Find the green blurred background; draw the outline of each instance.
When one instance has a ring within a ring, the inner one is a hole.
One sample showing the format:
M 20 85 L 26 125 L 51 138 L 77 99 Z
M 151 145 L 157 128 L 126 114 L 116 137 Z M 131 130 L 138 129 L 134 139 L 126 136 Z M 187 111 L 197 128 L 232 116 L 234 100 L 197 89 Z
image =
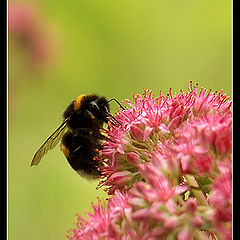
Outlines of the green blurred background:
M 151 89 L 157 95 L 161 89 L 165 94 L 171 88 L 175 91 L 186 90 L 190 80 L 202 87 L 217 90 L 223 89 L 231 97 L 232 86 L 232 1 L 228 0 L 166 0 L 146 1 L 137 0 L 105 1 L 84 1 L 80 0 L 64 1 L 60 0 L 16 1 L 10 0 L 8 14 L 9 34 L 8 83 L 8 231 L 10 240 L 31 239 L 37 240 L 64 239 L 68 229 L 74 226 L 76 212 L 84 214 L 86 210 L 91 210 L 90 203 L 106 196 L 102 189 L 96 190 L 97 182 L 90 182 L 80 177 L 72 170 L 58 147 L 49 152 L 38 167 L 30 167 L 32 156 L 41 144 L 61 122 L 61 114 L 70 102 L 77 96 L 83 93 L 97 93 L 107 97 L 120 99 L 131 98 L 131 92 L 142 93 L 144 87 Z M 116 106 L 113 102 L 111 106 L 113 112 Z

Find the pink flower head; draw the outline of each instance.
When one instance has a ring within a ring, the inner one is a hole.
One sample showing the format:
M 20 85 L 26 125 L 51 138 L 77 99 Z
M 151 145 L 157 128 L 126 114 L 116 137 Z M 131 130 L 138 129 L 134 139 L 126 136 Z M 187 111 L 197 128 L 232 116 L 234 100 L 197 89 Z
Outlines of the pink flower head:
M 118 221 L 121 221 L 123 224 L 122 220 L 125 215 L 125 211 L 127 214 L 127 195 L 124 195 L 116 191 L 114 198 L 110 198 L 107 205 L 105 202 L 99 200 L 97 205 L 92 205 L 93 213 L 88 213 L 88 218 L 83 218 L 78 215 L 76 226 L 76 228 L 69 231 L 68 239 L 71 240 L 105 239 L 119 239 L 120 235 L 120 229 Z
M 95 239 L 99 239 L 99 237 L 105 238 L 106 236 L 106 228 L 108 227 L 109 223 L 109 217 L 104 203 L 99 200 L 99 202 L 97 206 L 92 205 L 94 213 L 93 214 L 89 213 L 88 214 L 88 219 L 85 219 L 78 215 L 77 216 L 77 220 L 76 227 L 75 229 L 71 229 L 69 232 L 68 238 L 71 240 Z
M 186 94 L 181 90 L 179 94 L 172 94 L 171 89 L 165 97 L 162 93 L 155 98 L 151 90 L 145 90 L 143 95 L 137 94 L 133 96 L 133 102 L 126 100 L 126 110 L 118 111 L 115 117 L 121 124 L 115 124 L 109 123 L 108 140 L 102 144 L 101 153 L 98 160 L 102 162 L 100 187 L 105 186 L 110 197 L 108 201 L 107 207 L 102 203 L 93 207 L 95 212 L 86 219 L 79 218 L 76 229 L 72 231 L 71 239 L 86 239 L 90 236 L 94 239 L 135 239 L 139 240 L 176 239 L 184 240 L 193 239 L 231 239 L 232 222 L 232 122 L 231 101 L 222 91 L 213 93 L 202 89 L 198 93 L 198 86 L 191 83 Z
M 232 223 L 232 171 L 230 168 L 229 171 L 224 172 L 220 174 L 214 182 L 212 191 L 210 195 L 209 201 L 210 205 L 214 208 L 213 221 L 214 225 L 221 234 L 223 235 L 224 239 L 231 239 Z
M 231 101 L 228 101 L 230 97 L 225 94 L 223 94 L 223 90 L 219 91 L 211 92 L 211 90 L 207 91 L 206 89 L 201 88 L 199 94 L 198 91 L 198 85 L 192 87 L 190 84 L 190 88 L 193 92 L 194 102 L 192 109 L 195 116 L 201 116 L 210 114 L 214 114 L 215 112 L 222 113 L 230 113 L 231 111 Z
M 118 112 L 116 118 L 123 125 L 119 126 L 114 126 L 110 124 L 108 135 L 110 140 L 103 144 L 102 155 L 101 161 L 105 164 L 102 170 L 102 180 L 101 185 L 105 186 L 109 186 L 109 190 L 112 194 L 115 189 L 123 189 L 122 182 L 112 181 L 112 176 L 116 172 L 129 172 L 128 177 L 124 190 L 131 188 L 133 183 L 143 179 L 142 173 L 139 170 L 139 164 L 146 164 L 154 159 L 159 159 L 156 155 L 161 157 L 161 164 L 157 164 L 166 175 L 169 170 L 171 176 L 178 174 L 179 170 L 184 174 L 187 173 L 205 175 L 209 173 L 213 174 L 217 171 L 215 161 L 222 161 L 225 156 L 227 159 L 231 152 L 232 142 L 232 130 L 231 103 L 228 98 L 222 91 L 213 93 L 202 89 L 198 92 L 198 86 L 192 86 L 192 82 L 186 93 L 182 91 L 178 94 L 172 95 L 171 88 L 166 97 L 161 92 L 158 97 L 154 97 L 151 90 L 145 90 L 143 95 L 139 94 L 133 95 L 133 103 L 129 100 L 124 100 L 127 106 L 126 110 Z M 219 158 L 219 154 L 223 155 Z
M 181 166 L 181 170 L 183 173 L 187 173 L 203 175 L 217 171 L 214 167 L 215 163 L 222 161 L 225 159 L 230 157 L 232 148 L 232 116 L 229 114 L 222 114 L 216 113 L 213 115 L 209 115 L 197 118 L 196 120 L 191 120 L 187 123 L 181 128 L 176 130 L 176 137 L 174 140 L 174 144 L 171 146 L 173 158 L 174 157 L 178 159 Z M 219 142 L 219 139 L 224 140 Z

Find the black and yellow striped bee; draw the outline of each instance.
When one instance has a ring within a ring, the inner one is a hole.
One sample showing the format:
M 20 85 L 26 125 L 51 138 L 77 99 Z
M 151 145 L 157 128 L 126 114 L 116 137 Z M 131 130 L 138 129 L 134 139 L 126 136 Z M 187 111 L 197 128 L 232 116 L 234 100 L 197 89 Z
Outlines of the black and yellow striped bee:
M 113 124 L 122 124 L 110 114 L 109 102 L 113 100 L 117 102 L 122 109 L 124 109 L 120 103 L 115 98 L 108 100 L 106 98 L 95 95 L 88 95 L 82 94 L 72 101 L 63 114 L 63 122 L 47 139 L 41 146 L 35 154 L 30 165 L 38 165 L 42 158 L 47 152 L 55 147 L 60 140 L 61 140 L 60 148 L 64 154 L 72 168 L 79 174 L 84 177 L 97 178 L 99 175 L 99 168 L 101 163 L 95 159 L 101 146 L 101 140 L 105 140 L 105 136 L 102 134 L 103 124 L 108 122 L 111 118 L 114 120 Z

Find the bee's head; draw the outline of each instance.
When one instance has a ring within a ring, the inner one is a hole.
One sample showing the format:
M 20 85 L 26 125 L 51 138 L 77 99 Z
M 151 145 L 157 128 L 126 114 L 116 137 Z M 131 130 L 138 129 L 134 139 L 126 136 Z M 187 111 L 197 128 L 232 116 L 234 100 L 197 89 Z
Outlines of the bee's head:
M 109 105 L 107 101 L 104 97 L 102 97 L 94 100 L 89 103 L 89 109 L 93 115 L 99 119 L 104 120 L 102 121 L 107 121 L 106 116 L 110 109 L 109 110 Z

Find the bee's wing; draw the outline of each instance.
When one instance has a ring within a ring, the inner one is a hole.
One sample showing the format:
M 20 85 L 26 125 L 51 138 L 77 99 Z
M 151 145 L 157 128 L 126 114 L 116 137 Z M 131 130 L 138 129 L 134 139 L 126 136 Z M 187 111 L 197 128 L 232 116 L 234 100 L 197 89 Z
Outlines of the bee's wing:
M 31 165 L 31 166 L 36 165 L 41 161 L 41 159 L 47 152 L 55 147 L 64 134 L 67 128 L 67 123 L 68 119 L 67 119 L 63 121 L 63 122 L 48 138 L 42 145 L 35 154 L 32 160 Z

